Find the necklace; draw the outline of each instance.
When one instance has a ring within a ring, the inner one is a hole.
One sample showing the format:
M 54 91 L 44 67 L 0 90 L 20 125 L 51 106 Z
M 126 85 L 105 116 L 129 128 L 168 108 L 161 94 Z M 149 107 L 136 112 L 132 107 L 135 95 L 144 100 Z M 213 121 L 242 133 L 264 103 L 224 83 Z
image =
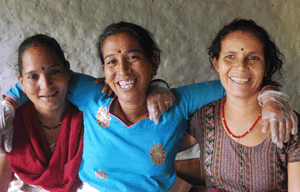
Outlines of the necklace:
M 258 122 L 261 117 L 261 115 L 260 113 L 257 119 L 249 130 L 242 135 L 238 135 L 238 136 L 233 134 L 229 129 L 226 122 L 225 116 L 225 112 L 224 108 L 226 100 L 225 99 L 222 105 L 222 119 L 225 126 L 226 131 L 233 137 L 236 138 L 240 139 L 241 138 L 245 137 L 255 126 Z
M 52 130 L 57 128 L 62 125 L 62 122 L 60 122 L 57 126 L 49 127 L 40 122 L 41 123 L 41 127 L 45 127 L 44 128 Z

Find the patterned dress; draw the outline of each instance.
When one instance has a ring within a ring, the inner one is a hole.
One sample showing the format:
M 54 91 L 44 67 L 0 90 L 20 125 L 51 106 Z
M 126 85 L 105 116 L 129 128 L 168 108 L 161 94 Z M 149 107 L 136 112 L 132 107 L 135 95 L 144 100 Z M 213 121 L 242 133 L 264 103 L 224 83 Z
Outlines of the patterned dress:
M 264 191 L 287 191 L 287 164 L 300 161 L 300 133 L 292 137 L 290 142 L 286 144 L 281 148 L 277 148 L 272 142 L 270 134 L 261 144 L 251 147 L 245 146 L 238 143 L 231 139 L 224 129 L 222 124 L 220 107 L 222 103 L 218 100 L 203 107 L 194 114 L 190 122 L 188 130 L 189 133 L 196 138 L 200 145 L 200 155 L 206 175 L 206 185 L 209 190 L 220 189 L 232 192 L 244 192 L 253 191 L 257 192 Z

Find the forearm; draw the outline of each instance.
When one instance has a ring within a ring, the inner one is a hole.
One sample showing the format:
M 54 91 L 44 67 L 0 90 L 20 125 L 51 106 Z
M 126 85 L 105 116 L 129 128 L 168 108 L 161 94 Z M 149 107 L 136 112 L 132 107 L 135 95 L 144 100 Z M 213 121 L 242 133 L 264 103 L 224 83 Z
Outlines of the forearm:
M 300 162 L 294 162 L 292 163 L 288 163 L 288 191 L 291 192 L 298 192 L 300 188 Z
M 0 192 L 7 192 L 8 187 L 11 180 L 12 171 L 11 170 L 9 166 L 6 154 L 2 155 L 0 155 Z

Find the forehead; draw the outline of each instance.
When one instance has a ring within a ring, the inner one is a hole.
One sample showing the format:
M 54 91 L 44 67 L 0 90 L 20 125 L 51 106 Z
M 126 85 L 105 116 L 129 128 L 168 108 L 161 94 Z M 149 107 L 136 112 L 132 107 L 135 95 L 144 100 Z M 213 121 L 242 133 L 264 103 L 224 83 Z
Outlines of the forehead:
M 103 45 L 102 46 L 103 55 L 108 54 L 109 54 L 112 52 L 117 52 L 120 50 L 123 52 L 127 50 L 137 49 L 143 51 L 138 41 L 131 35 L 128 33 L 124 32 L 122 33 L 108 36 L 104 41 Z
M 263 44 L 261 41 L 254 33 L 246 31 L 234 31 L 225 36 L 221 42 L 221 51 L 225 51 L 225 49 L 239 49 L 243 48 L 245 50 L 258 51 L 262 51 L 263 49 Z
M 51 51 L 47 50 L 45 47 L 41 46 L 32 46 L 24 52 L 22 56 L 23 71 L 24 70 L 29 70 L 36 69 L 40 67 L 42 67 L 46 68 L 55 64 L 62 64 L 56 55 L 56 54 Z

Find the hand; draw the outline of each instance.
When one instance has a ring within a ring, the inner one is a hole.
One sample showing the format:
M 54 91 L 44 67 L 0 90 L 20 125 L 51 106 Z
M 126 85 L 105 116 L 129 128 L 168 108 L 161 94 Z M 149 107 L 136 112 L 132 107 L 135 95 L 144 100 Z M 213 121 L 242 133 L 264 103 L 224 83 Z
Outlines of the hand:
M 2 154 L 6 152 L 11 152 L 12 148 L 13 130 L 13 123 L 12 123 L 14 116 L 14 109 L 10 103 L 4 100 L 0 101 L 0 154 Z
M 101 91 L 103 93 L 107 93 L 108 96 L 113 96 L 114 92 L 113 91 L 109 86 L 109 85 L 105 83 L 105 81 L 105 77 L 101 77 L 103 78 L 97 78 L 95 81 L 96 84 L 104 83 L 106 84 L 104 86 Z
M 286 102 L 282 99 L 274 95 L 270 96 L 269 94 L 269 98 L 264 100 L 262 107 L 262 113 L 263 127 L 262 132 L 266 132 L 269 127 L 271 130 L 271 134 L 273 143 L 277 145 L 278 147 L 282 147 L 283 146 L 283 142 L 288 142 L 290 139 L 290 134 L 294 134 L 293 135 L 297 134 L 298 129 L 297 124 L 298 126 L 298 120 L 295 114 L 291 109 L 288 103 Z
M 149 85 L 147 96 L 147 106 L 150 120 L 154 121 L 155 124 L 158 124 L 160 115 L 161 114 L 168 110 L 173 104 L 175 100 L 175 98 L 173 94 L 169 88 L 167 87 L 165 83 L 156 81 L 154 84 L 154 82 Z

